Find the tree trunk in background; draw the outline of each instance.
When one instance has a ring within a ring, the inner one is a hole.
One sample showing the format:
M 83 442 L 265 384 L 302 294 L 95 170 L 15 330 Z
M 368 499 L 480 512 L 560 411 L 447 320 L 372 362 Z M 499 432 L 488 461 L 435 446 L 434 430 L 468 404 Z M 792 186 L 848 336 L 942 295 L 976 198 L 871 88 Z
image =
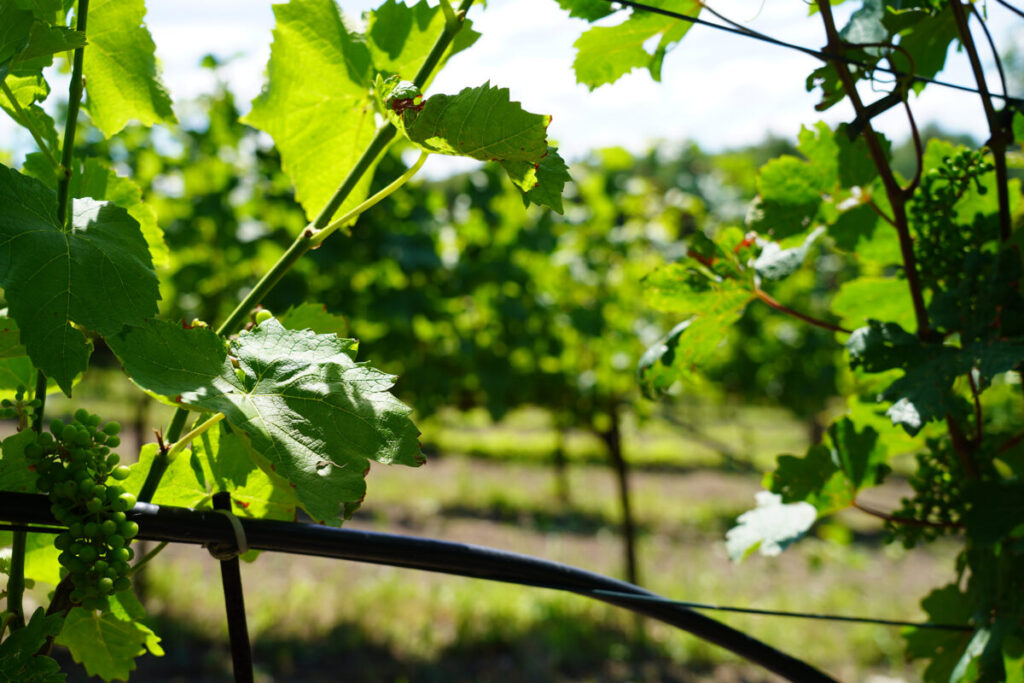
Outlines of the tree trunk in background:
M 553 454 L 553 462 L 555 470 L 555 481 L 556 495 L 560 503 L 565 506 L 570 505 L 570 486 L 568 472 L 568 463 L 565 451 L 565 433 L 561 424 L 555 424 L 556 438 L 556 445 Z
M 610 427 L 599 434 L 607 449 L 608 454 L 616 474 L 622 518 L 622 534 L 626 577 L 628 582 L 639 585 L 639 573 L 636 552 L 636 533 L 630 499 L 628 466 L 623 454 L 619 415 L 617 408 L 613 407 L 610 411 Z

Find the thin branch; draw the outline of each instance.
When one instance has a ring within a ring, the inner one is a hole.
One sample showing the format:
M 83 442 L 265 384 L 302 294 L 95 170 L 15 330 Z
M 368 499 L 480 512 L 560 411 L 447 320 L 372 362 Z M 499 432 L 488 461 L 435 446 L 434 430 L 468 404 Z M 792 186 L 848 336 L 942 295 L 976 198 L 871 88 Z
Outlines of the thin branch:
M 226 417 L 225 413 L 218 413 L 191 430 L 172 445 L 167 451 L 165 456 L 168 460 L 172 460 L 178 453 L 186 448 L 193 440 L 206 432 Z
M 862 133 L 871 157 L 882 180 L 893 211 L 893 222 L 898 234 L 904 269 L 913 302 L 919 338 L 928 340 L 933 336 L 928 319 L 914 253 L 905 206 L 906 194 L 897 182 L 878 136 L 868 120 Z M 829 0 L 817 0 L 828 40 L 825 51 L 839 57 L 845 49 L 845 44 L 839 34 Z M 865 107 L 856 88 L 856 81 L 845 63 L 836 59 L 834 66 L 847 96 L 850 100 L 858 117 L 864 117 Z
M 892 217 L 885 213 L 879 205 L 872 199 L 867 202 L 868 206 L 874 210 L 878 216 L 884 220 L 891 226 L 895 228 L 896 225 Z
M 55 157 L 53 152 L 43 139 L 41 135 L 36 129 L 32 121 L 21 106 L 14 94 L 10 89 L 5 80 L 0 80 L 0 87 L 8 100 L 16 116 L 13 117 L 17 123 L 28 130 L 40 150 L 55 169 L 61 169 L 60 163 Z
M 1008 440 L 999 447 L 997 452 L 1001 454 L 1007 452 L 1023 441 L 1024 441 L 1024 432 L 1021 432 Z
M 841 326 L 818 319 L 790 308 L 782 304 L 758 287 L 754 291 L 756 297 L 772 308 L 778 311 L 817 327 L 834 332 L 846 334 L 851 334 L 852 331 Z
M 890 523 L 908 526 L 945 529 L 964 529 L 965 525 L 956 523 L 943 523 L 897 516 L 864 505 L 854 500 L 853 507 L 871 516 L 881 519 Z
M 1011 220 L 1006 159 L 1006 149 L 1013 136 L 1004 121 L 1003 112 L 997 112 L 993 104 L 993 96 L 988 88 L 979 54 L 968 24 L 968 17 L 960 0 L 952 0 L 951 6 L 960 40 L 968 56 L 984 109 L 990 132 L 990 138 L 986 143 L 992 154 L 995 168 L 999 210 L 1000 241 L 1007 242 L 1011 234 Z

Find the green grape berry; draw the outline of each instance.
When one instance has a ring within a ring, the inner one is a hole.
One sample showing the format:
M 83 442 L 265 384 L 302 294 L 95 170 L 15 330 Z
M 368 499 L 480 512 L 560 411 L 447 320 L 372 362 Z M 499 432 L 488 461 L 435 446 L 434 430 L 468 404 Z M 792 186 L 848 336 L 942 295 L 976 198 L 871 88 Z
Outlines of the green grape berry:
M 257 325 L 258 325 L 272 318 L 273 314 L 269 311 L 265 309 L 261 309 L 255 313 L 255 321 Z

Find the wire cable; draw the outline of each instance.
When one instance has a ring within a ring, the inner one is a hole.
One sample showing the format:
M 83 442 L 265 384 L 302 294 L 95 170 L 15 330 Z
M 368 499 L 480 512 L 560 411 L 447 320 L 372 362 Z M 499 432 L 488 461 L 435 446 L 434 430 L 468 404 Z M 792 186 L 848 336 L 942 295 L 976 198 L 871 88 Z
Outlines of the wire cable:
M 826 63 L 841 62 L 868 70 L 890 74 L 896 77 L 975 94 L 981 94 L 977 88 L 890 68 L 841 55 L 831 54 L 819 49 L 811 48 L 786 41 L 736 25 L 719 24 L 693 15 L 688 15 L 630 0 L 605 0 L 609 2 L 637 10 L 650 12 L 678 20 L 700 25 L 796 51 L 816 58 Z M 990 96 L 1018 106 L 1024 106 L 1024 99 L 992 92 Z

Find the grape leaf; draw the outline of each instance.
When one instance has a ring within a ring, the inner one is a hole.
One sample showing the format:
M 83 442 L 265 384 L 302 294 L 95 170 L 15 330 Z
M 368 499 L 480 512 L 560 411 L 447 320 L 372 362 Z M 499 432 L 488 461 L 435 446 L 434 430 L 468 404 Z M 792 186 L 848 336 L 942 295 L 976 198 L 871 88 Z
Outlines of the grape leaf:
M 279 322 L 286 328 L 296 330 L 308 329 L 319 334 L 335 334 L 341 338 L 347 335 L 348 325 L 345 319 L 339 315 L 329 313 L 324 305 L 310 302 L 305 302 L 296 307 L 290 307 L 285 313 L 278 317 Z
M 771 233 L 777 240 L 802 233 L 810 227 L 821 203 L 821 193 L 829 189 L 830 169 L 822 169 L 813 164 L 789 155 L 784 155 L 770 161 L 760 169 L 757 181 L 759 196 L 748 218 L 748 226 L 761 233 Z
M 571 180 L 566 163 L 558 153 L 557 148 L 549 147 L 547 153 L 535 167 L 535 183 L 531 189 L 527 190 L 522 194 L 524 207 L 531 203 L 551 208 L 559 214 L 563 214 L 563 204 L 562 197 L 565 184 Z M 533 167 L 529 162 L 503 162 L 502 165 L 512 177 L 516 171 L 509 171 L 509 164 L 527 164 Z
M 241 120 L 271 135 L 281 155 L 282 167 L 296 187 L 296 198 L 311 221 L 324 207 L 374 136 L 375 130 L 374 107 L 368 91 L 372 81 L 371 52 L 362 36 L 351 33 L 334 0 L 293 0 L 286 4 L 273 5 L 276 21 L 267 72 L 268 80 L 259 96 L 253 100 L 252 111 Z M 373 171 L 371 166 L 341 206 L 341 210 L 352 208 L 366 197 Z
M 136 221 L 118 206 L 88 199 L 76 200 L 72 207 L 72 227 L 66 233 L 57 222 L 54 194 L 37 181 L 0 166 L 0 202 L 6 209 L 0 217 L 0 286 L 4 286 L 10 314 L 19 324 L 21 339 L 34 365 L 56 381 L 64 392 L 70 395 L 73 378 L 86 369 L 92 345 L 72 323 L 107 336 L 117 333 L 124 326 L 155 314 L 159 292 L 147 246 Z
M 422 109 L 410 107 L 397 114 L 393 108 L 395 90 L 401 94 L 402 83 L 385 83 L 394 90 L 387 91 L 385 98 L 389 103 L 388 116 L 412 142 L 428 152 L 467 157 L 487 161 L 539 163 L 548 152 L 546 133 L 551 117 L 527 112 L 516 102 L 510 101 L 508 89 L 493 87 L 488 83 L 475 88 L 465 88 L 456 95 L 435 94 L 422 102 Z M 512 179 L 524 192 L 532 189 L 537 181 L 535 176 L 528 181 L 522 174 Z
M 766 491 L 756 493 L 757 507 L 740 515 L 737 525 L 728 531 L 726 537 L 726 548 L 731 561 L 740 562 L 754 552 L 767 556 L 776 556 L 789 545 L 799 539 L 813 524 L 817 516 L 814 506 L 804 502 L 783 504 L 780 496 Z
M 36 103 L 46 99 L 49 93 L 48 85 L 41 75 L 37 73 L 18 75 L 17 72 L 8 75 L 5 82 L 19 105 L 31 128 L 38 132 L 51 150 L 58 149 L 57 135 L 54 121 L 46 111 Z M 24 125 L 17 112 L 6 96 L 0 98 L 0 106 L 12 119 Z
M 423 461 L 417 440 L 418 432 L 408 416 L 411 411 L 388 392 L 395 379 L 353 359 L 355 342 L 330 335 L 288 330 L 271 318 L 227 346 L 207 328 L 184 329 L 168 322 L 154 321 L 108 340 L 133 380 L 148 391 L 178 398 L 182 404 L 204 411 L 224 412 L 234 431 L 250 440 L 257 464 L 280 485 L 290 486 L 302 507 L 315 519 L 335 523 L 341 505 L 358 503 L 364 494 L 368 457 L 385 464 L 419 465 Z
M 607 16 L 617 9 L 605 0 L 557 0 L 560 7 L 564 10 L 568 11 L 570 17 L 580 18 L 590 22 L 593 22 Z
M 971 632 L 966 632 L 920 628 L 908 628 L 902 633 L 906 643 L 906 654 L 911 658 L 926 659 L 930 660 L 924 675 L 924 681 L 949 681 L 952 672 L 972 636 Z M 973 602 L 967 594 L 961 592 L 957 585 L 951 584 L 939 589 L 935 589 L 922 600 L 921 605 L 928 616 L 928 622 L 947 624 L 968 624 L 974 610 Z
M 787 455 L 779 456 L 777 470 L 766 478 L 765 486 L 773 492 L 781 495 L 784 503 L 803 501 L 813 504 L 819 515 L 829 514 L 850 506 L 860 490 L 879 485 L 890 470 L 886 463 L 887 449 L 879 440 L 879 433 L 869 426 L 858 432 L 852 420 L 844 418 L 831 425 L 828 432 L 830 446 L 820 444 L 811 446 L 804 458 Z
M 172 123 L 176 121 L 169 96 L 160 79 L 153 40 L 144 23 L 145 7 L 143 0 L 93 0 L 89 8 L 87 35 L 90 47 L 85 50 L 84 69 L 87 96 L 86 107 L 94 124 L 108 138 L 118 132 L 132 119 L 147 126 L 157 123 Z
M 83 46 L 86 41 L 83 33 L 60 26 L 52 26 L 37 17 L 35 13 L 27 9 L 18 7 L 17 3 L 6 2 L 0 9 L 0 51 L 0 81 L 12 72 L 24 73 L 37 71 L 52 63 L 52 55 Z
M 977 369 L 982 389 L 995 374 L 1011 370 L 1024 356 L 1024 340 L 1006 339 L 971 343 L 961 348 L 941 344 L 923 343 L 896 324 L 870 321 L 868 326 L 854 330 L 846 344 L 852 367 L 862 367 L 869 372 L 880 372 L 897 368 L 904 369 L 904 375 L 893 382 L 882 394 L 881 399 L 893 402 L 888 412 L 894 423 L 900 424 L 912 435 L 917 433 L 927 421 L 944 418 L 948 414 L 957 415 L 962 401 L 951 391 L 956 377 Z
M 241 516 L 286 520 L 294 520 L 296 502 L 290 489 L 276 487 L 270 478 L 254 464 L 248 452 L 247 445 L 231 432 L 216 425 L 193 442 L 193 448 L 180 453 L 171 461 L 151 502 L 157 504 L 195 508 L 212 508 L 212 496 L 219 491 L 229 492 L 235 505 L 234 511 Z M 141 449 L 138 462 L 130 467 L 131 473 L 124 483 L 125 490 L 137 492 L 141 489 L 157 451 L 157 444 L 147 444 Z
M 636 9 L 625 21 L 617 25 L 593 27 L 584 32 L 574 44 L 578 52 L 573 64 L 578 83 L 585 84 L 591 91 L 602 85 L 612 83 L 635 68 L 647 67 L 655 81 L 660 80 L 661 65 L 666 52 L 687 33 L 692 24 L 674 18 Z M 650 5 L 692 16 L 699 15 L 703 4 L 697 0 L 650 0 Z M 647 42 L 660 35 L 657 45 L 651 53 L 644 47 Z
M 810 248 L 814 243 L 825 231 L 824 227 L 819 226 L 807 236 L 799 246 L 783 250 L 777 242 L 768 242 L 765 246 L 753 265 L 756 272 L 764 280 L 772 281 L 784 279 L 797 270 L 803 263 Z
M 107 681 L 118 679 L 127 680 L 131 672 L 137 668 L 134 659 L 148 651 L 158 656 L 163 653 L 159 646 L 159 639 L 149 628 L 138 622 L 122 620 L 112 614 L 86 610 L 80 607 L 73 607 L 68 614 L 63 627 L 55 642 L 68 648 L 75 661 L 83 665 L 90 676 L 98 676 Z
M 1013 530 L 1024 521 L 1024 484 L 1017 482 L 975 482 L 969 484 L 966 495 L 970 505 L 964 516 L 964 522 L 967 527 L 969 537 L 973 543 L 981 545 L 990 545 L 1006 540 Z
M 142 234 L 148 245 L 154 266 L 166 266 L 170 258 L 162 230 L 158 225 L 155 211 L 142 200 L 142 191 L 131 179 L 120 176 L 101 159 L 91 157 L 82 162 L 77 159 L 70 186 L 71 196 L 77 198 L 90 198 L 108 201 L 126 210 L 139 224 Z M 56 190 L 58 178 L 54 168 L 41 153 L 33 153 L 26 156 L 22 172 L 42 180 L 52 189 Z
M 841 324 L 848 329 L 854 329 L 865 325 L 869 318 L 891 321 L 906 329 L 915 325 L 915 318 L 908 287 L 906 281 L 893 278 L 871 277 L 861 277 L 842 284 L 831 302 L 831 312 L 841 318 Z
M 57 635 L 61 630 L 63 619 L 60 614 L 46 616 L 44 608 L 40 607 L 35 611 L 25 627 L 14 631 L 0 644 L 0 680 L 22 683 L 56 683 L 66 680 L 66 675 L 60 672 L 60 665 L 50 657 L 37 654 L 45 644 L 48 638 Z
M 369 14 L 366 37 L 375 70 L 391 75 L 397 75 L 410 80 L 416 75 L 445 26 L 444 14 L 439 5 L 431 7 L 426 0 L 422 0 L 411 7 L 395 0 L 388 0 Z M 472 29 L 472 22 L 466 19 L 443 56 L 439 68 L 452 56 L 473 45 L 481 35 Z M 429 86 L 429 80 L 423 87 Z
M 36 478 L 35 472 L 30 470 L 24 455 L 24 450 L 27 445 L 34 442 L 35 434 L 30 429 L 16 433 L 4 439 L 0 447 L 3 456 L 0 460 L 0 490 L 29 493 L 36 492 L 35 482 Z

